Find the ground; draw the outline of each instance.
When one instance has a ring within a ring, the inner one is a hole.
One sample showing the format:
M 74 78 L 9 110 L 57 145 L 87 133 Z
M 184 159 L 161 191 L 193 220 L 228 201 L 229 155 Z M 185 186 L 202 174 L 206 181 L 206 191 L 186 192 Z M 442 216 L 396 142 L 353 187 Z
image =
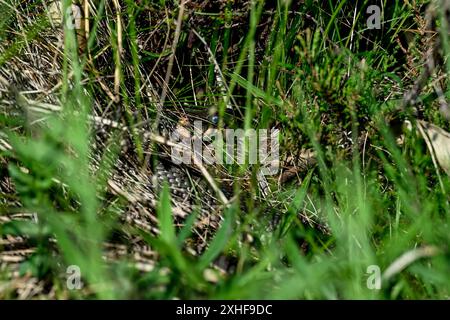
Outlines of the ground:
M 450 294 L 450 213 L 449 196 L 450 184 L 449 83 L 449 2 L 444 0 L 372 2 L 306 0 L 273 2 L 232 0 L 208 1 L 84 1 L 9 0 L 1 2 L 0 49 L 0 299 L 132 299 L 448 299 Z M 227 130 L 267 130 L 278 133 L 279 151 L 274 163 L 279 170 L 263 175 L 264 163 L 198 163 L 173 163 L 173 132 L 192 137 L 196 121 L 202 121 L 203 132 L 223 133 Z

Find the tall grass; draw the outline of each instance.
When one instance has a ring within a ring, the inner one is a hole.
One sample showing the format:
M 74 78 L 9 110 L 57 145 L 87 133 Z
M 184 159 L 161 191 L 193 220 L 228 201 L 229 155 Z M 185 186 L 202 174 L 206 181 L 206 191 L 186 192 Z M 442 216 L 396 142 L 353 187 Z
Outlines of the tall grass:
M 146 5 L 157 11 L 161 21 L 146 32 L 169 34 L 168 47 L 173 38 L 171 25 L 177 20 L 178 2 L 124 1 L 118 19 L 105 2 L 97 1 L 86 51 L 80 55 L 75 31 L 65 27 L 61 71 L 62 85 L 57 93 L 63 110 L 59 113 L 46 115 L 43 124 L 32 125 L 7 113 L 6 92 L 2 91 L 1 132 L 5 133 L 14 151 L 0 151 L 3 178 L 12 177 L 15 193 L 0 191 L 0 215 L 6 217 L 19 213 L 32 213 L 33 221 L 12 219 L 0 225 L 2 240 L 14 236 L 24 237 L 35 251 L 20 263 L 19 272 L 22 277 L 31 276 L 53 288 L 51 298 L 125 298 L 292 299 L 448 299 L 450 287 L 448 246 L 450 239 L 449 178 L 443 174 L 444 190 L 440 187 L 436 171 L 424 143 L 416 133 L 405 131 L 404 145 L 399 145 L 387 117 L 400 103 L 403 93 L 413 80 L 405 78 L 406 62 L 396 39 L 403 39 L 405 30 L 417 29 L 415 8 L 402 1 L 384 1 L 383 30 L 367 30 L 365 10 L 370 1 L 311 1 L 300 4 L 280 0 L 273 9 L 263 1 L 252 1 L 244 26 L 231 27 L 234 10 L 227 0 L 223 18 L 207 11 L 201 13 L 216 23 L 192 26 L 185 16 L 176 53 L 179 59 L 176 73 L 186 71 L 193 62 L 199 61 L 192 83 L 205 88 L 204 104 L 217 106 L 221 125 L 249 128 L 279 127 L 281 134 L 281 155 L 286 164 L 302 149 L 311 148 L 317 153 L 317 165 L 290 182 L 279 186 L 276 176 L 267 178 L 273 192 L 266 198 L 261 197 L 256 176 L 258 168 L 233 166 L 226 169 L 236 178 L 250 181 L 245 187 L 236 187 L 233 202 L 222 210 L 223 221 L 201 256 L 192 255 L 184 244 L 192 237 L 195 212 L 179 227 L 175 227 L 168 188 L 163 188 L 156 208 L 160 233 L 156 235 L 118 223 L 120 213 L 127 208 L 126 200 L 107 196 L 104 176 L 111 168 L 107 159 L 114 159 L 119 151 L 113 148 L 106 154 L 96 175 L 89 169 L 90 132 L 85 124 L 100 100 L 105 114 L 116 107 L 128 126 L 155 119 L 159 107 L 140 94 L 149 81 L 162 90 L 167 52 L 141 53 L 137 41 Z M 118 228 L 128 228 L 129 234 L 142 239 L 155 254 L 154 264 L 145 272 L 131 262 L 132 252 L 113 263 L 104 260 L 104 242 L 113 239 Z M 0 24 L 0 37 L 7 39 L 1 46 L 0 69 L 14 56 L 26 52 L 27 42 L 40 41 L 38 31 L 49 27 L 43 13 L 16 34 L 8 22 Z M 197 101 L 197 92 L 187 84 L 182 74 L 170 77 L 168 100 L 162 112 L 179 107 L 178 100 Z M 383 272 L 405 253 L 415 249 L 414 259 L 383 280 L 380 289 L 370 288 L 370 266 L 376 266 Z M 201 41 L 189 45 L 190 28 L 195 28 L 204 39 L 221 68 L 227 90 L 225 97 L 216 82 L 213 62 Z M 80 267 L 84 287 L 80 290 L 68 290 L 66 268 L 71 265 Z M 0 269 L 1 298 L 17 298 L 7 267 Z M 109 88 L 121 103 L 110 102 L 98 75 L 115 77 L 120 89 Z M 102 58 L 103 50 L 110 53 L 110 64 L 99 71 L 88 60 Z M 228 272 L 219 272 L 213 264 L 222 255 L 234 264 Z M 14 13 L 15 19 L 26 16 L 21 6 L 11 9 L 15 1 L 0 5 Z M 431 118 L 440 119 L 435 102 L 425 106 Z M 305 222 L 303 215 L 326 225 L 326 232 Z M 448 56 L 448 33 L 443 20 L 444 55 Z M 264 20 L 271 18 L 264 40 L 260 38 Z M 343 132 L 354 142 L 339 148 Z M 226 118 L 227 105 L 231 105 L 236 115 L 231 120 Z M 27 109 L 38 102 L 24 99 L 20 107 Z M 429 254 L 417 255 L 419 248 L 429 248 Z M 143 55 L 155 64 L 144 64 Z M 136 138 L 138 149 L 144 145 Z M 273 216 L 279 220 L 271 227 Z M 71 1 L 64 1 L 65 9 Z

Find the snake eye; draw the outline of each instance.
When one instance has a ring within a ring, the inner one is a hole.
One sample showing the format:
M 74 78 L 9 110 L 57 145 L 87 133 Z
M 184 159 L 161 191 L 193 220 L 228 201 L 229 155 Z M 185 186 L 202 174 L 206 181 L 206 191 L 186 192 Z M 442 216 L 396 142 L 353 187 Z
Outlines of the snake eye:
M 215 125 L 217 125 L 219 121 L 219 119 L 218 115 L 213 115 L 211 118 L 211 122 Z

